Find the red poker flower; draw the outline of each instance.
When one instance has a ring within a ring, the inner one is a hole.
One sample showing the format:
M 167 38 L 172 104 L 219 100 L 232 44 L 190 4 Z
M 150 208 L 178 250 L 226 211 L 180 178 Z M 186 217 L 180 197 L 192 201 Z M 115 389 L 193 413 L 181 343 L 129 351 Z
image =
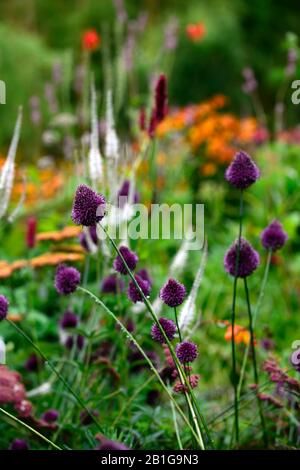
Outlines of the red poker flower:
M 99 46 L 101 42 L 101 38 L 100 36 L 95 29 L 88 29 L 83 33 L 82 38 L 82 48 L 88 51 L 92 51 L 96 50 Z

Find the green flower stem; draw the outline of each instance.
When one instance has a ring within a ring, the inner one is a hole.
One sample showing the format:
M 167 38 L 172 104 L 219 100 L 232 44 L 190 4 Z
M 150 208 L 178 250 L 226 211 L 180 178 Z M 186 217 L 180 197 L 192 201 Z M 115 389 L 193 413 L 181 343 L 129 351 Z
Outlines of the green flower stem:
M 255 327 L 258 314 L 265 292 L 266 285 L 268 277 L 272 254 L 272 250 L 269 250 L 268 252 L 265 270 L 258 299 L 255 310 L 253 314 L 253 328 Z M 246 367 L 249 354 L 250 345 L 249 343 L 246 347 L 244 354 L 241 372 L 238 387 L 238 400 L 241 395 L 241 391 L 245 375 Z
M 133 342 L 145 360 L 148 364 L 151 370 L 155 375 L 166 392 L 171 400 L 174 402 L 174 405 L 181 416 L 186 423 L 191 429 L 191 431 L 197 440 L 197 441 L 201 447 L 201 441 L 197 435 L 192 428 L 189 422 L 184 413 L 174 399 L 168 388 L 160 377 L 159 373 L 152 362 L 137 341 L 133 336 L 126 328 L 123 324 L 115 315 L 98 297 L 88 290 L 82 287 L 78 287 L 78 289 L 89 296 L 94 302 L 102 307 L 106 313 L 112 317 L 117 324 L 121 327 L 121 331 L 125 333 L 129 340 Z
M 60 373 L 52 364 L 41 350 L 31 339 L 26 333 L 13 322 L 6 318 L 6 320 L 10 325 L 14 327 L 19 334 L 24 337 L 38 353 L 56 376 L 58 380 L 60 380 L 64 386 L 70 393 L 81 407 L 86 411 L 98 428 L 99 432 L 103 432 L 102 428 L 95 417 L 86 406 L 83 401 L 72 388 L 69 384 Z
M 246 298 L 248 312 L 251 346 L 253 366 L 254 378 L 255 384 L 257 389 L 259 385 L 259 381 L 257 363 L 255 347 L 254 333 L 253 324 L 253 319 L 251 309 L 250 299 L 248 286 L 247 282 L 247 278 L 244 278 L 244 283 Z M 263 414 L 262 405 L 261 401 L 257 395 L 258 406 L 262 429 L 264 442 L 264 446 L 268 447 L 268 441 L 266 429 L 264 416 Z
M 178 320 L 177 311 L 176 307 L 174 307 L 174 311 L 175 319 L 176 324 L 179 337 L 180 342 L 182 342 L 182 337 L 181 332 L 179 326 Z
M 176 414 L 176 412 L 173 401 L 170 401 L 171 408 L 172 412 L 173 419 L 175 431 L 178 444 L 180 450 L 183 450 L 183 446 L 181 440 L 179 431 L 178 426 Z
M 19 419 L 2 408 L 0 408 L 0 412 L 10 419 L 14 421 L 34 434 L 38 436 L 38 437 L 46 442 L 54 448 L 54 449 L 59 450 L 64 450 L 58 446 L 45 436 L 40 433 L 30 426 Z
M 199 425 L 193 406 L 194 405 L 205 429 L 206 433 L 211 445 L 213 445 L 212 441 L 210 437 L 207 425 L 205 420 L 199 409 L 196 399 L 190 384 L 182 367 L 177 357 L 173 347 L 160 323 L 149 301 L 143 292 L 136 280 L 133 274 L 129 268 L 125 260 L 113 239 L 109 235 L 107 229 L 100 224 L 101 227 L 106 234 L 112 245 L 124 264 L 130 277 L 141 296 L 152 318 L 155 322 L 160 330 L 168 346 L 174 362 L 178 370 L 179 376 L 181 382 L 186 384 L 188 391 L 190 396 L 187 396 L 188 403 L 199 437 L 203 444 L 203 442 Z M 193 405 L 191 399 L 192 397 Z
M 243 190 L 241 190 L 240 195 L 239 225 L 239 231 L 237 252 L 236 256 L 234 281 L 233 290 L 232 311 L 231 324 L 232 331 L 231 340 L 232 362 L 232 376 L 234 392 L 234 397 L 235 419 L 234 423 L 235 429 L 235 436 L 236 444 L 239 444 L 239 417 L 237 387 L 237 377 L 236 356 L 234 330 L 235 326 L 236 308 L 236 298 L 237 288 L 238 274 L 240 253 L 240 249 L 242 233 L 243 211 Z

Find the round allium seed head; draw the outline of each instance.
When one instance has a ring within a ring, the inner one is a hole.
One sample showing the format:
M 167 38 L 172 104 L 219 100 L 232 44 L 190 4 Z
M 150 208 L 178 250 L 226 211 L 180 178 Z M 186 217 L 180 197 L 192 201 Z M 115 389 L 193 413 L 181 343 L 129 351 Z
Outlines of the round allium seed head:
M 254 162 L 248 154 L 243 151 L 239 151 L 235 156 L 233 160 L 227 169 L 225 175 L 226 180 L 234 187 L 240 189 L 245 189 L 252 185 L 260 177 L 260 172 L 258 168 Z
M 120 246 L 119 250 L 130 270 L 132 271 L 134 270 L 136 266 L 138 261 L 138 257 L 136 253 L 132 251 L 127 247 L 125 246 Z M 123 261 L 119 255 L 118 254 L 114 261 L 113 266 L 116 271 L 124 275 L 128 274 L 127 268 L 123 262 Z
M 260 258 L 258 253 L 251 245 L 247 240 L 241 238 L 240 243 L 239 263 L 238 264 L 237 275 L 236 272 L 236 264 L 238 249 L 238 240 L 233 243 L 226 253 L 224 259 L 224 265 L 226 272 L 232 276 L 237 277 L 244 278 L 252 274 L 258 267 L 260 262 Z
M 271 224 L 264 229 L 261 235 L 261 240 L 262 244 L 265 249 L 275 251 L 282 248 L 286 242 L 288 238 L 287 233 L 283 229 L 282 225 L 278 220 L 274 220 Z
M 29 446 L 26 440 L 17 438 L 13 440 L 10 445 L 9 450 L 29 450 Z
M 0 321 L 5 319 L 7 315 L 8 311 L 9 303 L 8 299 L 3 295 L 0 295 Z
M 80 282 L 81 276 L 78 270 L 73 267 L 69 267 L 63 264 L 62 264 L 57 267 L 55 278 L 55 287 L 59 294 L 67 295 L 73 293 L 76 289 Z
M 128 297 L 131 301 L 135 303 L 139 301 L 143 301 L 143 298 L 133 281 L 130 281 L 128 289 Z M 140 276 L 136 275 L 135 274 L 135 279 L 137 282 L 142 291 L 146 297 L 149 296 L 151 289 L 150 285 L 147 280 L 143 280 Z
M 116 275 L 114 274 L 108 276 L 103 279 L 101 287 L 101 292 L 104 293 L 113 293 L 122 292 L 124 289 L 124 282 L 122 279 L 118 279 Z
M 44 413 L 42 417 L 44 418 L 42 419 L 48 423 L 53 423 L 58 420 L 59 415 L 58 411 L 54 409 L 50 409 L 45 412 Z
M 60 322 L 60 326 L 64 329 L 69 328 L 74 328 L 77 326 L 78 322 L 78 318 L 74 313 L 70 311 L 66 311 L 63 315 Z
M 165 333 L 170 342 L 171 341 L 172 341 L 175 335 L 176 331 L 176 327 L 175 323 L 171 320 L 166 318 L 161 318 L 160 317 L 159 322 Z M 152 338 L 156 341 L 157 341 L 163 344 L 166 343 L 166 340 L 158 325 L 155 322 L 152 326 L 151 331 Z
M 188 341 L 185 341 L 178 344 L 177 343 L 176 349 L 176 353 L 177 357 L 181 363 L 185 363 L 192 362 L 197 358 L 198 354 L 198 352 L 197 345 L 193 343 Z
M 186 294 L 186 291 L 185 286 L 174 279 L 169 279 L 167 282 L 160 291 L 160 297 L 166 305 L 170 306 L 171 307 L 176 307 L 182 304 Z
M 105 214 L 105 200 L 104 195 L 98 194 L 86 185 L 82 184 L 78 186 L 75 195 L 72 211 L 72 219 L 76 225 L 92 226 L 101 221 Z

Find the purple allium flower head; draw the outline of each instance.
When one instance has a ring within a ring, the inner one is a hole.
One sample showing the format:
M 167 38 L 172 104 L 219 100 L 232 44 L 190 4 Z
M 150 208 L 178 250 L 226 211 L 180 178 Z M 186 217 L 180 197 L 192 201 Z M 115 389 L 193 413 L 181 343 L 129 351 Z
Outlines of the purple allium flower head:
M 70 328 L 74 328 L 77 326 L 78 322 L 78 317 L 72 312 L 68 310 L 63 314 L 63 315 L 60 321 L 60 325 L 63 329 Z
M 124 282 L 122 279 L 118 279 L 116 275 L 113 274 L 108 276 L 103 279 L 101 287 L 101 292 L 104 293 L 115 293 L 122 292 L 124 289 Z
M 96 448 L 97 450 L 106 451 L 113 450 L 111 451 L 126 450 L 131 450 L 123 444 L 119 442 L 107 439 L 103 436 L 97 436 L 98 440 L 100 441 L 100 445 Z
M 138 290 L 133 281 L 130 281 L 128 289 L 128 296 L 131 301 L 135 303 L 139 301 L 143 301 L 143 298 L 141 294 Z M 150 284 L 146 280 L 142 279 L 139 275 L 135 275 L 135 278 L 137 282 L 145 296 L 147 296 L 150 294 L 151 288 Z
M 239 264 L 237 271 L 237 277 L 244 278 L 252 274 L 256 270 L 260 263 L 260 257 L 258 253 L 251 245 L 248 241 L 241 237 L 240 243 Z M 226 253 L 224 259 L 224 266 L 227 273 L 235 277 L 236 273 L 236 258 L 238 251 L 238 239 L 231 246 Z
M 235 156 L 233 160 L 227 169 L 225 175 L 226 180 L 234 187 L 240 189 L 245 189 L 252 185 L 260 177 L 260 172 L 258 168 L 251 158 L 247 153 L 243 151 L 239 151 Z
M 176 307 L 182 304 L 184 299 L 186 295 L 186 291 L 185 286 L 174 279 L 169 279 L 167 282 L 160 291 L 160 297 L 166 305 L 170 306 L 171 307 Z
M 287 233 L 283 229 L 282 225 L 279 221 L 275 220 L 267 226 L 263 231 L 261 235 L 261 240 L 262 244 L 265 249 L 275 251 L 283 247 L 286 242 L 288 238 Z
M 52 423 L 58 420 L 59 414 L 57 410 L 53 409 L 50 409 L 45 412 L 44 411 L 42 418 L 43 416 L 44 421 L 46 421 L 48 423 Z
M 25 363 L 25 369 L 30 372 L 36 372 L 40 369 L 42 365 L 42 361 L 40 357 L 39 357 L 34 353 L 28 357 L 28 358 Z
M 183 363 L 193 362 L 197 357 L 198 356 L 198 352 L 197 345 L 191 342 L 187 341 L 184 341 L 176 345 L 176 354 L 180 362 Z
M 138 261 L 138 257 L 136 253 L 131 251 L 128 247 L 122 245 L 119 249 L 120 252 L 128 266 L 132 272 L 135 268 Z M 116 271 L 124 275 L 128 274 L 128 272 L 126 267 L 123 261 L 119 255 L 118 254 L 114 261 L 113 266 Z
M 161 74 L 158 79 L 155 89 L 155 104 L 156 118 L 156 122 L 159 123 L 164 119 L 167 113 L 168 109 L 167 96 L 168 98 L 167 91 L 167 80 L 165 75 Z
M 9 450 L 29 450 L 29 446 L 26 440 L 17 438 L 13 440 L 10 445 Z
M 5 319 L 7 315 L 8 311 L 9 303 L 8 299 L 3 295 L 0 295 L 0 321 Z
M 81 277 L 80 273 L 76 268 L 67 266 L 62 264 L 57 267 L 55 278 L 55 287 L 59 294 L 67 295 L 73 293 L 76 289 L 80 282 Z
M 152 278 L 150 276 L 148 271 L 146 270 L 148 269 L 143 268 L 141 269 L 136 273 L 141 277 L 141 278 L 147 281 L 150 285 L 151 287 L 152 285 Z
M 176 327 L 175 323 L 171 320 L 167 318 L 160 318 L 159 321 L 167 337 L 170 341 L 172 341 L 175 335 L 176 331 Z M 160 329 L 156 323 L 155 322 L 152 326 L 151 331 L 152 338 L 156 341 L 157 341 L 163 344 L 167 342 L 163 334 Z
M 86 185 L 82 184 L 78 186 L 75 195 L 72 211 L 72 219 L 76 225 L 92 226 L 101 221 L 105 214 L 105 199 L 102 194 L 98 194 Z

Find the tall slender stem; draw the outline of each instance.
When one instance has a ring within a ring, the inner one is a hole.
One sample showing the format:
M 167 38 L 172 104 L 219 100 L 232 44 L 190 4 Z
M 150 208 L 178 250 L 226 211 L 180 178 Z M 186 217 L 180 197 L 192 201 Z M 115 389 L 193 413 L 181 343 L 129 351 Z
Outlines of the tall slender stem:
M 30 426 L 19 419 L 2 408 L 0 408 L 0 412 L 6 416 L 7 417 L 19 424 L 31 432 L 36 435 L 41 439 L 48 443 L 50 445 L 55 449 L 58 450 L 62 450 L 61 448 L 45 436 Z
M 257 391 L 258 390 L 259 382 L 257 363 L 255 347 L 253 320 L 250 301 L 249 291 L 246 276 L 244 279 L 244 283 L 246 298 L 248 312 L 249 320 L 250 337 L 252 357 L 253 365 L 254 379 Z M 262 428 L 264 443 L 267 448 L 268 445 L 268 441 L 264 417 L 262 409 L 262 405 L 261 401 L 257 395 L 258 406 Z
M 188 391 L 190 395 L 186 394 L 188 405 L 190 409 L 197 431 L 200 441 L 203 443 L 201 432 L 193 406 L 195 406 L 196 410 L 199 415 L 202 422 L 209 441 L 213 447 L 213 443 L 209 433 L 207 425 L 205 420 L 199 409 L 197 402 L 193 393 L 193 391 L 185 373 L 177 357 L 173 347 L 167 336 L 156 315 L 148 299 L 137 282 L 133 274 L 129 268 L 122 254 L 118 248 L 114 240 L 110 237 L 106 228 L 100 224 L 101 228 L 106 234 L 113 247 L 125 266 L 130 277 L 135 286 L 142 298 L 153 320 L 154 320 L 163 336 L 167 345 L 168 345 L 173 360 L 177 368 L 179 376 L 181 382 L 186 384 Z M 203 447 L 204 450 L 204 444 Z
M 69 384 L 60 373 L 52 364 L 38 346 L 31 339 L 25 332 L 14 323 L 10 320 L 6 318 L 6 320 L 10 325 L 14 327 L 19 334 L 24 337 L 38 353 L 44 361 L 49 367 L 56 376 L 62 383 L 66 389 L 70 392 L 80 406 L 85 410 L 96 425 L 99 431 L 103 432 L 102 428 L 95 417 L 90 411 L 87 407 L 83 401 L 72 388 Z
M 185 422 L 190 426 L 190 424 L 187 419 L 185 415 L 181 409 L 172 396 L 168 388 L 163 381 L 159 373 L 152 362 L 148 356 L 134 337 L 126 328 L 123 324 L 107 306 L 97 297 L 93 293 L 86 289 L 82 287 L 78 287 L 78 291 L 79 290 L 88 295 L 98 304 L 103 308 L 106 313 L 110 315 L 121 328 L 121 331 L 125 332 L 129 340 L 133 342 L 143 357 L 150 367 L 150 368 L 157 378 L 164 389 L 167 393 L 170 399 L 174 401 L 174 405 Z M 201 438 L 196 434 L 191 427 L 191 431 L 196 438 L 199 443 L 202 449 L 203 443 Z
M 234 392 L 234 398 L 235 420 L 235 434 L 236 444 L 239 444 L 239 414 L 238 407 L 237 382 L 236 352 L 235 347 L 235 334 L 234 336 L 235 328 L 236 306 L 236 300 L 237 286 L 239 265 L 240 251 L 241 240 L 242 234 L 243 210 L 243 190 L 241 190 L 240 195 L 239 223 L 239 230 L 237 251 L 236 255 L 235 270 L 233 289 L 232 312 L 231 325 L 232 330 L 231 339 L 232 363 L 232 376 Z
M 253 315 L 253 328 L 255 327 L 258 314 L 264 295 L 270 267 L 272 254 L 272 250 L 269 250 L 268 252 L 265 270 L 258 299 Z M 243 384 L 246 368 L 250 348 L 250 344 L 248 344 L 245 349 L 243 360 L 240 377 L 238 387 L 238 399 L 240 398 L 242 386 Z
M 175 319 L 176 324 L 179 337 L 180 342 L 182 342 L 182 338 L 181 331 L 179 325 L 177 313 L 177 311 L 176 307 L 174 307 L 174 311 Z

